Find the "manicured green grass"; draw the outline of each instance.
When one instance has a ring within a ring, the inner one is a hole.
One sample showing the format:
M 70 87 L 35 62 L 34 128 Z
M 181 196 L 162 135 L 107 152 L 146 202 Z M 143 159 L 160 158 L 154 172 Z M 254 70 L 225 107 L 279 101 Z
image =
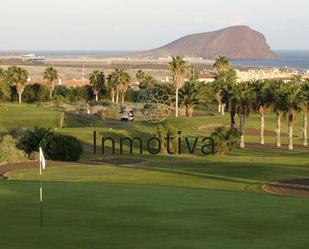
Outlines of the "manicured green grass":
M 209 156 L 203 157 L 197 156 L 165 157 L 149 157 L 141 163 L 133 165 L 121 165 L 115 166 L 109 164 L 97 165 L 75 165 L 63 167 L 58 167 L 48 168 L 44 174 L 42 180 L 49 181 L 96 182 L 146 184 L 168 186 L 178 186 L 192 188 L 204 188 L 225 190 L 246 191 L 260 191 L 261 185 L 270 182 L 275 181 L 309 177 L 309 154 L 306 152 L 297 152 L 284 154 L 279 152 L 257 152 L 253 150 L 246 150 L 244 151 L 237 151 L 225 156 Z M 6 176 L 16 180 L 39 180 L 38 169 L 10 171 Z
M 41 107 L 34 105 L 26 104 L 22 104 L 2 103 L 0 106 L 0 130 L 6 130 L 9 128 L 23 127 L 24 128 L 31 128 L 35 126 L 44 127 L 58 128 L 60 125 L 60 118 L 61 112 L 56 110 L 55 108 Z
M 113 249 L 134 248 L 138 249 L 151 248 L 165 248 L 186 249 L 190 248 L 235 249 L 271 249 L 275 248 L 286 249 L 296 248 L 303 249 L 307 248 L 309 244 L 307 233 L 309 227 L 308 210 L 309 200 L 303 199 L 273 196 L 268 194 L 209 190 L 186 188 L 163 187 L 147 185 L 91 183 L 64 183 L 48 182 L 44 183 L 45 194 L 44 211 L 44 228 L 39 227 L 38 183 L 32 182 L 9 181 L 0 183 L 0 201 L 1 221 L 0 225 L 1 243 L 1 248 L 12 249 L 26 248 L 63 249 L 89 248 L 93 249 L 106 248 Z
M 309 238 L 307 234 L 309 227 L 309 199 L 278 196 L 262 192 L 261 186 L 267 182 L 300 178 L 309 178 L 309 153 L 298 151 L 291 152 L 287 151 L 243 149 L 231 152 L 223 156 L 174 155 L 142 156 L 142 163 L 117 165 L 105 164 L 96 165 L 72 163 L 72 166 L 47 168 L 42 176 L 45 197 L 44 206 L 45 227 L 39 228 L 39 213 L 38 192 L 39 182 L 38 169 L 18 170 L 7 174 L 12 181 L 0 181 L 0 221 L 1 248 L 10 249 L 30 248 L 89 249 L 101 248 L 116 249 L 180 248 L 189 249 L 306 249 L 309 245 Z M 139 137 L 146 139 L 154 133 L 156 126 L 140 121 L 132 123 L 93 122 L 91 127 L 84 118 L 80 120 L 71 117 L 67 120 L 66 127 L 57 131 L 78 137 L 85 145 L 84 159 L 108 159 L 110 155 L 93 155 L 92 150 L 92 131 L 96 130 L 98 134 L 98 153 L 100 150 L 100 136 L 111 136 L 117 139 L 121 136 Z M 176 126 L 184 135 L 192 138 L 196 136 L 202 137 L 210 134 L 197 129 L 202 125 L 211 125 L 216 124 L 229 125 L 229 115 L 223 116 L 217 115 L 204 117 L 169 119 L 166 123 Z M 26 110 L 43 111 L 42 118 L 57 115 L 53 111 L 33 106 L 24 106 L 25 109 L 16 109 L 16 120 L 19 120 L 18 115 Z M 299 115 L 295 128 L 294 144 L 301 144 L 301 116 Z M 247 127 L 259 129 L 259 116 L 252 113 L 247 121 Z M 266 119 L 266 130 L 274 130 L 276 123 L 274 114 L 267 114 Z M 248 135 L 245 141 L 258 144 L 258 136 Z M 266 143 L 274 144 L 275 137 L 266 137 Z M 34 114 L 32 118 L 44 126 L 45 119 L 36 119 Z M 287 132 L 286 121 L 282 121 L 283 134 Z M 283 137 L 283 144 L 288 141 Z M 0 118 L 4 115 L 0 110 Z

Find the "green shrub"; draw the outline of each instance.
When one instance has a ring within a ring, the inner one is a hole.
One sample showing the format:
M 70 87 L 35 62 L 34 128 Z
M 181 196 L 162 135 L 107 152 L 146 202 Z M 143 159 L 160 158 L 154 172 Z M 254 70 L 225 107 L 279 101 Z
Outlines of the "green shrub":
M 16 147 L 15 141 L 11 136 L 7 135 L 8 136 L 5 136 L 0 144 L 0 162 L 5 162 L 10 163 L 19 162 L 27 160 L 27 157 L 25 153 L 21 150 Z
M 67 161 L 77 161 L 81 158 L 80 157 L 83 152 L 83 147 L 80 141 L 76 138 L 72 136 L 53 133 L 45 137 L 41 144 L 41 146 L 43 150 L 46 154 L 47 158 L 52 160 Z
M 10 128 L 6 130 L 8 130 L 8 134 L 14 138 L 14 139 L 18 139 L 25 134 L 25 129 L 24 129 L 20 127 L 15 127 L 17 128 Z
M 54 98 L 54 102 L 56 107 L 58 108 L 61 107 L 64 102 L 65 99 L 64 98 L 62 95 L 56 95 Z
M 23 150 L 28 154 L 30 155 L 33 151 L 38 151 L 39 149 L 40 144 L 46 136 L 52 134 L 51 130 L 46 128 L 41 128 L 35 127 L 34 129 L 30 129 L 25 131 L 24 133 L 20 138 L 18 142 L 18 148 L 22 149 Z
M 173 153 L 175 153 L 177 149 L 178 144 L 177 143 L 177 139 L 175 139 L 178 135 L 178 129 L 173 126 L 165 124 L 161 125 L 161 124 L 156 127 L 156 128 L 154 136 L 158 138 L 160 140 L 161 144 L 161 152 L 163 153 L 167 153 L 167 142 L 165 138 L 167 137 L 167 135 L 168 133 L 170 137 L 174 137 L 174 138 L 170 143 L 170 151 Z
M 22 101 L 28 103 L 41 102 L 48 101 L 49 99 L 49 91 L 47 87 L 47 86 L 39 84 L 33 84 L 31 85 L 26 85 L 26 86 L 22 95 Z M 16 93 L 15 94 L 13 90 L 12 98 L 11 96 L 12 99 L 17 101 L 18 97 Z
M 215 144 L 215 153 L 219 154 L 223 154 L 234 149 L 238 146 L 240 139 L 240 132 L 235 128 L 227 130 L 225 127 L 219 127 L 215 129 L 215 131 L 211 134 L 211 138 L 214 140 Z

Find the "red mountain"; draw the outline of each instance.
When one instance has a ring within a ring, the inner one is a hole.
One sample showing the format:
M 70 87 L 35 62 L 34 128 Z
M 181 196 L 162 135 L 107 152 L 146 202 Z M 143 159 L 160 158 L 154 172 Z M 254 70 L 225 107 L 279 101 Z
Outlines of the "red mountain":
M 139 57 L 167 57 L 173 55 L 179 54 L 190 57 L 202 57 L 206 59 L 214 59 L 220 56 L 226 56 L 231 59 L 245 59 L 254 58 L 259 59 L 276 58 L 275 53 L 270 48 L 266 42 L 264 35 L 254 30 L 247 26 L 234 26 L 216 31 L 194 34 L 183 37 L 164 46 L 156 49 L 136 53 L 132 56 Z

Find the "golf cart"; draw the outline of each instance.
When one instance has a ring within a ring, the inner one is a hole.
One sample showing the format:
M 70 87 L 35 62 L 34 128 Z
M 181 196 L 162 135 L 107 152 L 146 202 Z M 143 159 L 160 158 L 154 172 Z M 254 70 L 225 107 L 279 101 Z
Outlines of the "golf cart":
M 134 120 L 134 115 L 133 111 L 124 111 L 126 112 L 122 112 L 121 116 L 120 121 L 125 122 L 131 121 L 132 123 Z

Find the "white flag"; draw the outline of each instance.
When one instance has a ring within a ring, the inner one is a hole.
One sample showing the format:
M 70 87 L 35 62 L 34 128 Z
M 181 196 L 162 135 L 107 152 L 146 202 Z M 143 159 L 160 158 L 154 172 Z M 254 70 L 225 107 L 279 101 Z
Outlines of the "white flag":
M 39 151 L 39 155 L 40 169 L 45 169 L 46 163 L 44 155 L 42 150 L 40 146 Z

